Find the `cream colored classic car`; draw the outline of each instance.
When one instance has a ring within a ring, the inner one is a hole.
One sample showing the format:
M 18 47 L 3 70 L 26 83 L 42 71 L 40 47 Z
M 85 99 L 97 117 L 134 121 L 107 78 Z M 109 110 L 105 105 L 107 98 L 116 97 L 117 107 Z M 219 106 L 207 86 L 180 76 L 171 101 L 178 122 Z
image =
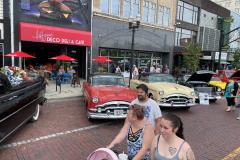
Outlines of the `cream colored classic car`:
M 144 73 L 139 76 L 139 80 L 132 79 L 130 82 L 130 88 L 135 89 L 138 85 L 143 83 L 147 85 L 149 89 L 149 97 L 153 99 L 158 103 L 160 107 L 183 107 L 187 109 L 195 105 L 195 94 L 194 89 L 188 88 L 188 87 L 177 84 L 173 76 L 167 74 L 153 73 Z

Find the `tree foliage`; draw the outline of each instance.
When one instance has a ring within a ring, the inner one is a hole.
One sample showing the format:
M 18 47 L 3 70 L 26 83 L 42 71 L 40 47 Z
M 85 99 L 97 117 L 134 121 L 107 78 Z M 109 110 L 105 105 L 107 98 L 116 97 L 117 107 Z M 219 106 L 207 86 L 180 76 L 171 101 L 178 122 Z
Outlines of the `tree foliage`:
M 195 72 L 197 70 L 199 63 L 200 59 L 199 59 L 201 55 L 201 50 L 200 46 L 196 43 L 195 42 L 191 42 L 186 46 L 185 50 L 185 54 L 183 56 L 183 64 L 186 69 L 191 72 Z
M 233 62 L 232 63 L 233 67 L 236 68 L 234 67 L 239 68 L 240 68 L 240 48 L 239 48 L 235 50 L 233 58 L 234 58 Z

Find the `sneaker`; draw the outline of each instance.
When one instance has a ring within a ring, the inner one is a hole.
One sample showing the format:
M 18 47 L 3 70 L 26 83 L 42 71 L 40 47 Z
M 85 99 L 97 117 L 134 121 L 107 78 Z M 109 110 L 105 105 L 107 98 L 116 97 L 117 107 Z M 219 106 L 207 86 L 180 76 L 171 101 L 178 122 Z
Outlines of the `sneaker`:
M 240 120 L 240 116 L 239 116 L 235 119 Z
M 231 108 L 229 106 L 226 111 L 225 109 L 226 112 L 230 112 L 231 110 Z

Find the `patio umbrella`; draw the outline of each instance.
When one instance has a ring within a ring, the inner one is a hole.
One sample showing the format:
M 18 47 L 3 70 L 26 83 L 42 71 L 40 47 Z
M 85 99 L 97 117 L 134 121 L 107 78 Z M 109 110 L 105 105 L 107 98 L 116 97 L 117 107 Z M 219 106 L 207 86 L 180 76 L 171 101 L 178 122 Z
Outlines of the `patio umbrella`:
M 26 58 L 37 58 L 33 56 L 21 51 L 17 51 L 15 52 L 4 55 L 7 56 L 14 57 L 18 57 L 21 58 L 19 57 Z M 24 70 L 25 68 L 25 58 L 24 60 Z M 12 64 L 14 67 L 14 61 L 11 62 L 13 62 Z
M 107 57 L 103 56 L 100 56 L 94 59 L 93 60 L 93 61 L 102 62 L 111 62 L 112 60 Z
M 62 55 L 64 54 L 54 57 L 48 59 L 51 59 L 56 60 L 69 61 L 75 61 L 77 60 L 73 58 L 66 55 Z
M 35 57 L 30 55 L 24 52 L 20 51 L 15 51 L 17 52 L 6 54 L 5 56 L 17 57 L 30 58 L 37 58 Z

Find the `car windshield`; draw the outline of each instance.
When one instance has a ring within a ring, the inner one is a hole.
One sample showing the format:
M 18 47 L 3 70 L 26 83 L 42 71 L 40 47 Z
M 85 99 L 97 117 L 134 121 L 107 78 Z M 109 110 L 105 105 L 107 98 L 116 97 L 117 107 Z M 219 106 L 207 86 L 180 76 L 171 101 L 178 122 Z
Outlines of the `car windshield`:
M 190 75 L 185 75 L 183 79 L 184 79 L 184 83 L 185 82 L 192 76 Z
M 226 71 L 226 76 L 229 77 L 233 75 L 234 71 Z
M 93 77 L 92 80 L 92 85 L 114 85 L 125 86 L 125 83 L 123 77 L 109 76 L 96 76 L 98 77 Z
M 218 77 L 213 76 L 211 79 L 211 81 L 220 81 L 222 80 Z
M 149 81 L 150 83 L 159 82 L 163 82 L 176 83 L 175 79 L 170 75 L 157 74 L 155 75 L 150 75 L 149 77 Z

